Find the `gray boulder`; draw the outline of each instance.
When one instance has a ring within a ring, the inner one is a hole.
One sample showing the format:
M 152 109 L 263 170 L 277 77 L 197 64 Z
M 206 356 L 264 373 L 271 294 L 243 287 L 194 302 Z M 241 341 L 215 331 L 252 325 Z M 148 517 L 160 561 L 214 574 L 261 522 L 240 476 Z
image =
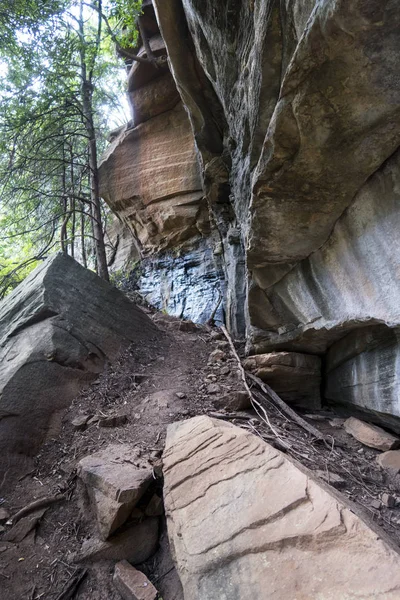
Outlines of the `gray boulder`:
M 33 455 L 45 438 L 49 428 L 77 394 L 82 387 L 98 376 L 107 361 L 111 361 L 132 342 L 142 342 L 152 337 L 158 331 L 151 320 L 119 291 L 93 273 L 84 268 L 71 258 L 62 254 L 58 254 L 49 258 L 40 266 L 0 304 L 0 450 L 9 454 Z

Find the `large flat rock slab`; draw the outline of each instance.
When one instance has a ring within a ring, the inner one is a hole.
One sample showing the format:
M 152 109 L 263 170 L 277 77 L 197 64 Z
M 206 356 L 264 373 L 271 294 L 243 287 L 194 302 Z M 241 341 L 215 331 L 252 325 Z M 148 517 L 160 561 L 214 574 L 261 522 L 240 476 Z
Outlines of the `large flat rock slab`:
M 340 498 L 318 483 L 281 453 L 255 436 L 230 424 L 200 416 L 169 427 L 164 455 L 165 501 L 169 535 L 186 600 L 287 600 L 336 599 L 349 600 L 354 598 L 396 600 L 400 597 L 400 555 L 385 541 L 384 534 L 372 529 L 350 510 Z
M 50 419 L 69 405 L 81 388 L 95 378 L 102 369 L 106 361 L 111 361 L 132 342 L 144 342 L 156 334 L 157 329 L 150 319 L 122 293 L 66 255 L 58 254 L 51 257 L 30 274 L 28 278 L 0 303 L 0 449 L 10 454 L 34 454 L 45 437 Z

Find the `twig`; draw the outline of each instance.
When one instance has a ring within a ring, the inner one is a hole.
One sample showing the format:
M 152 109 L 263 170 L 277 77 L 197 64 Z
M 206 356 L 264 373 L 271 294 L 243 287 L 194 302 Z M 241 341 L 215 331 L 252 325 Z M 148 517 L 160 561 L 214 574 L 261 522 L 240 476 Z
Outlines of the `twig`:
M 47 497 L 39 499 L 27 505 L 17 512 L 9 521 L 13 524 L 17 523 L 20 519 L 29 514 L 41 508 L 43 508 L 55 503 L 65 500 L 67 498 L 63 495 L 59 495 L 52 497 Z
M 77 590 L 79 586 L 87 574 L 87 569 L 79 569 L 75 574 L 71 576 L 69 580 L 64 587 L 61 593 L 57 596 L 55 600 L 70 600 L 73 596 Z
M 251 373 L 247 372 L 246 376 L 260 387 L 261 390 L 288 416 L 301 427 L 317 439 L 324 442 L 327 448 L 331 449 L 331 445 L 327 441 L 324 435 L 316 428 L 307 422 L 283 401 L 272 389 L 269 385 Z
M 282 438 L 274 428 L 271 423 L 265 408 L 257 401 L 252 392 L 248 384 L 246 379 L 246 375 L 235 347 L 231 337 L 228 332 L 225 326 L 221 326 L 221 330 L 222 330 L 229 343 L 232 352 L 237 361 L 243 383 L 249 396 L 252 405 L 257 414 L 264 423 L 269 427 L 272 432 L 276 437 L 283 445 L 285 447 L 289 449 L 290 447 Z

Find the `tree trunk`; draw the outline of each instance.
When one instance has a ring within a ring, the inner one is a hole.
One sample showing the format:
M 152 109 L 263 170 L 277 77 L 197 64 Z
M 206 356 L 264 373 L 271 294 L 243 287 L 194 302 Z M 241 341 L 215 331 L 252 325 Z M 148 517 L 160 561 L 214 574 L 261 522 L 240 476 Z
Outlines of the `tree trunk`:
M 79 23 L 81 43 L 80 57 L 81 67 L 81 80 L 82 108 L 84 123 L 88 139 L 89 166 L 90 178 L 91 202 L 91 210 L 96 251 L 97 269 L 99 276 L 108 281 L 109 279 L 103 230 L 102 225 L 99 189 L 99 179 L 97 159 L 97 147 L 94 123 L 93 106 L 93 87 L 92 82 L 94 63 L 97 56 L 91 57 L 91 65 L 88 70 L 87 62 L 88 58 L 86 54 L 83 9 L 83 2 L 81 2 L 80 9 L 80 23 Z M 101 15 L 99 12 L 99 19 L 98 42 L 96 48 L 97 53 L 100 39 L 101 25 Z M 99 8 L 101 12 L 101 4 L 99 0 Z

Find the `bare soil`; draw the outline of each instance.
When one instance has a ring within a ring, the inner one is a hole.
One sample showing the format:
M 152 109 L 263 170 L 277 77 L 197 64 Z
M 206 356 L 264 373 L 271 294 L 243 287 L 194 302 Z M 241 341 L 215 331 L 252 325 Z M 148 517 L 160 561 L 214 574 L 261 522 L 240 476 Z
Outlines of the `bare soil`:
M 5 508 L 12 514 L 35 499 L 62 493 L 67 499 L 48 508 L 37 527 L 20 543 L 5 542 L 0 538 L 0 598 L 7 600 L 58 600 L 63 588 L 80 566 L 73 561 L 83 542 L 94 533 L 95 525 L 86 494 L 75 473 L 76 464 L 83 457 L 110 443 L 128 443 L 139 447 L 156 465 L 162 452 L 168 424 L 200 414 L 208 414 L 226 419 L 259 435 L 313 471 L 358 506 L 364 515 L 383 528 L 396 545 L 400 545 L 400 483 L 378 467 L 375 462 L 378 452 L 363 446 L 346 433 L 332 410 L 315 412 L 305 418 L 333 440 L 330 449 L 318 442 L 264 398 L 269 418 L 269 425 L 252 410 L 233 413 L 222 409 L 224 396 L 236 390 L 243 390 L 237 363 L 221 334 L 209 327 L 197 327 L 155 312 L 152 317 L 160 327 L 160 334 L 148 345 L 133 345 L 75 400 L 34 461 L 21 461 L 20 473 L 5 480 L 0 491 L 0 508 Z M 164 523 L 158 553 L 140 567 L 155 584 L 163 600 L 182 600 L 182 593 L 169 551 Z M 112 585 L 112 564 L 100 563 L 88 567 L 87 575 L 73 597 L 88 600 L 117 600 L 121 598 Z M 96 421 L 81 430 L 74 428 L 72 421 L 82 414 L 102 416 L 125 414 L 128 422 L 118 427 L 100 427 Z M 209 362 L 210 354 L 219 347 L 225 353 L 223 361 Z M 387 507 L 380 501 L 385 492 L 394 498 L 395 506 Z M 161 479 L 154 483 L 162 490 Z

